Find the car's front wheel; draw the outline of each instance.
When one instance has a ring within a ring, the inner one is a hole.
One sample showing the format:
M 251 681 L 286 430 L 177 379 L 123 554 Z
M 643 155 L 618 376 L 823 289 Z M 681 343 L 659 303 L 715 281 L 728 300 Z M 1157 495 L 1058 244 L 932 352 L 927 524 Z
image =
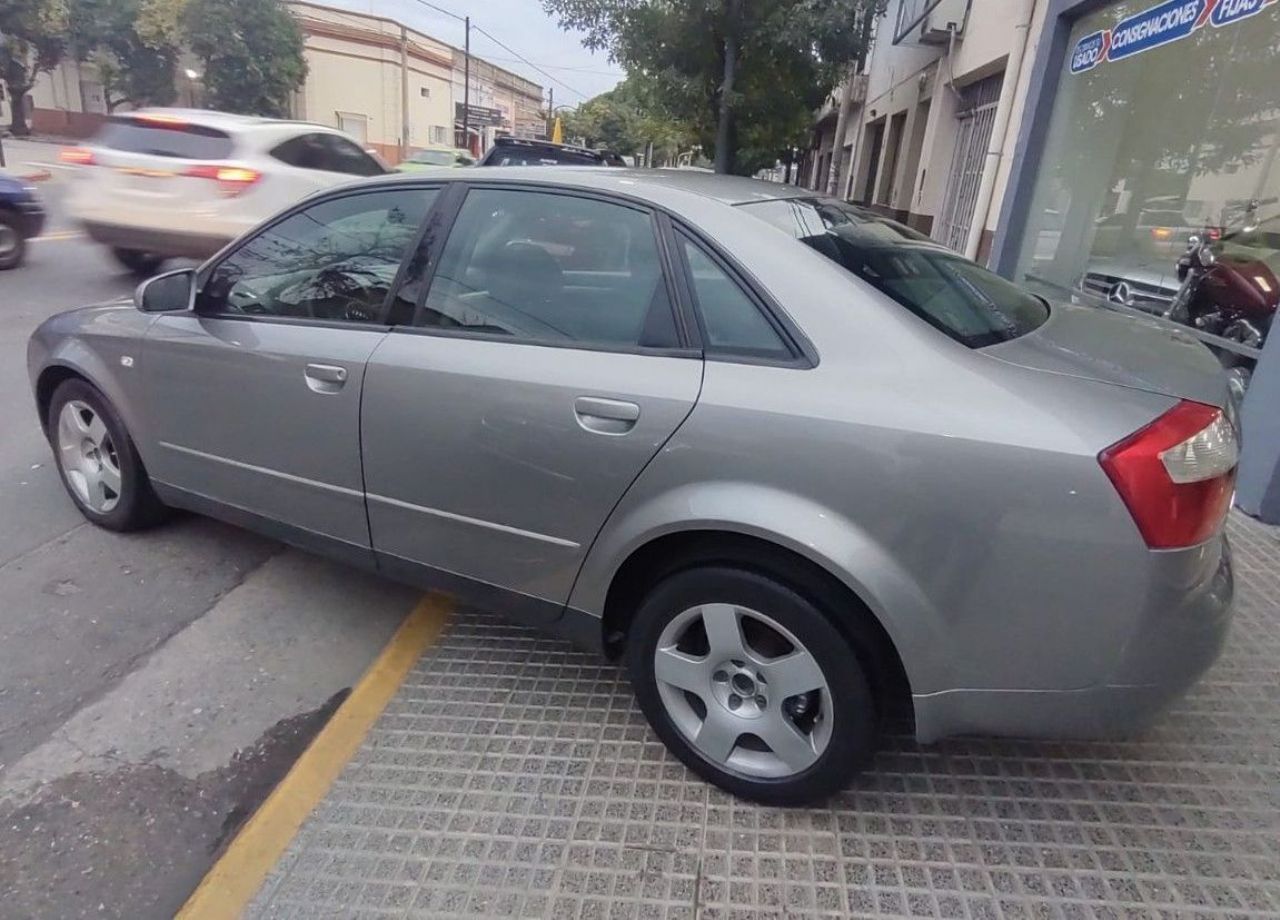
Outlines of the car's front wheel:
M 850 643 L 818 607 L 783 583 L 757 573 L 719 565 L 684 570 L 665 579 L 644 599 L 632 623 L 627 642 L 627 663 L 639 704 L 657 734 L 685 764 L 711 782 L 735 794 L 771 804 L 794 804 L 822 799 L 840 790 L 874 751 L 877 717 L 868 681 Z
M 157 273 L 163 265 L 165 260 L 163 256 L 144 251 L 117 247 L 112 249 L 112 254 L 121 265 L 132 273 L 140 277 L 148 277 Z
M 104 528 L 120 531 L 136 530 L 157 523 L 165 517 L 167 510 L 154 493 L 131 438 L 113 406 L 99 391 L 83 380 L 74 379 L 63 382 L 55 391 L 50 404 L 47 425 L 61 479 L 70 497 L 85 517 Z
M 18 219 L 13 215 L 0 209 L 0 271 L 15 268 L 21 264 L 24 258 L 26 249 L 26 240 L 19 226 Z

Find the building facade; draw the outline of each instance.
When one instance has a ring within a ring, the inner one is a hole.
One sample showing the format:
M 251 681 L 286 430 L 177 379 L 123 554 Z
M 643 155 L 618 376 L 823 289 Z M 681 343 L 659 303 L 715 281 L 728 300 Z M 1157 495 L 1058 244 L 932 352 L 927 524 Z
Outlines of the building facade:
M 396 163 L 411 151 L 432 145 L 467 146 L 481 154 L 500 132 L 531 136 L 542 132 L 543 89 L 540 85 L 473 56 L 470 61 L 471 136 L 462 135 L 466 54 L 461 50 L 385 17 L 347 11 L 301 0 L 286 3 L 302 29 L 308 76 L 292 101 L 292 117 L 341 129 L 388 162 Z M 37 82 L 27 102 L 33 131 L 77 138 L 90 135 L 108 114 L 102 85 L 92 64 L 67 60 Z M 185 76 L 191 60 L 179 68 L 175 105 L 192 106 L 201 104 L 200 79 Z M 8 118 L 9 100 L 2 100 L 0 117 Z
M 1035 42 L 1027 40 L 1040 29 L 1044 19 L 1043 0 L 894 0 L 877 23 L 873 44 L 854 92 L 844 140 L 844 164 L 837 186 L 843 197 L 899 220 L 958 250 L 982 260 L 990 253 L 1016 137 L 1007 127 L 1020 119 L 1027 82 L 1026 62 L 1036 54 Z M 825 189 L 832 157 L 838 88 L 829 106 L 819 113 L 814 149 L 809 156 L 809 186 Z

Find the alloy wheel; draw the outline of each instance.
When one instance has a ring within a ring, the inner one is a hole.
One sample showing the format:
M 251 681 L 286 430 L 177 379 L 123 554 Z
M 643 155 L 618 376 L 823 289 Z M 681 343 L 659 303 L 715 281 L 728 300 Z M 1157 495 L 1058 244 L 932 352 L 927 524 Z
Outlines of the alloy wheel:
M 58 422 L 58 459 L 64 474 L 76 495 L 85 506 L 100 514 L 107 514 L 115 508 L 121 498 L 122 478 L 117 451 L 103 419 L 91 406 L 81 400 L 70 400 L 62 407 Z
M 832 699 L 825 676 L 814 657 L 793 634 L 773 618 L 754 610 L 722 602 L 691 607 L 674 617 L 663 630 L 654 653 L 654 672 L 660 697 L 669 717 L 691 745 L 713 764 L 752 778 L 785 778 L 805 771 L 821 757 L 830 742 L 833 726 Z
M 16 252 L 20 244 L 20 238 L 16 230 L 12 227 L 5 223 L 0 222 L 0 262 Z

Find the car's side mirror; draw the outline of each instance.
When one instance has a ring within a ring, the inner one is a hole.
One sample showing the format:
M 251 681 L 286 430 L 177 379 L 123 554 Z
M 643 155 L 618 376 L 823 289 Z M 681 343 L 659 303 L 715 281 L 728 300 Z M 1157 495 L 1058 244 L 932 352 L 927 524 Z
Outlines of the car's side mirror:
M 135 306 L 142 312 L 178 312 L 192 309 L 195 295 L 196 269 L 181 269 L 159 275 L 141 283 L 136 289 L 134 295 Z

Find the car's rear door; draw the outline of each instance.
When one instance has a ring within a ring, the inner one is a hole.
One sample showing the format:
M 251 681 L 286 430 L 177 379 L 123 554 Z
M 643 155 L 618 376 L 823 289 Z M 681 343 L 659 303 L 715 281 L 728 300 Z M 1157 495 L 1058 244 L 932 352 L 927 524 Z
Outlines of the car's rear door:
M 372 541 L 381 568 L 449 589 L 477 603 L 501 601 L 506 610 L 531 622 L 554 618 L 562 608 L 585 553 L 617 501 L 691 411 L 699 393 L 703 370 L 700 352 L 688 346 L 674 303 L 656 216 L 641 206 L 561 191 L 477 186 L 466 192 L 446 241 L 427 231 L 433 245 L 401 292 L 399 311 L 413 323 L 395 327 L 374 352 L 367 368 L 362 415 L 365 474 Z
M 280 535 L 319 549 L 341 544 L 370 556 L 360 452 L 360 400 L 366 360 L 387 333 L 386 303 L 404 256 L 417 245 L 422 222 L 438 192 L 435 188 L 398 184 L 328 196 L 268 225 L 203 270 L 195 312 L 160 315 L 150 329 L 143 358 L 156 443 L 149 450 L 149 473 L 163 487 L 182 491 L 194 504 L 230 507 L 255 516 L 261 523 L 283 525 Z

